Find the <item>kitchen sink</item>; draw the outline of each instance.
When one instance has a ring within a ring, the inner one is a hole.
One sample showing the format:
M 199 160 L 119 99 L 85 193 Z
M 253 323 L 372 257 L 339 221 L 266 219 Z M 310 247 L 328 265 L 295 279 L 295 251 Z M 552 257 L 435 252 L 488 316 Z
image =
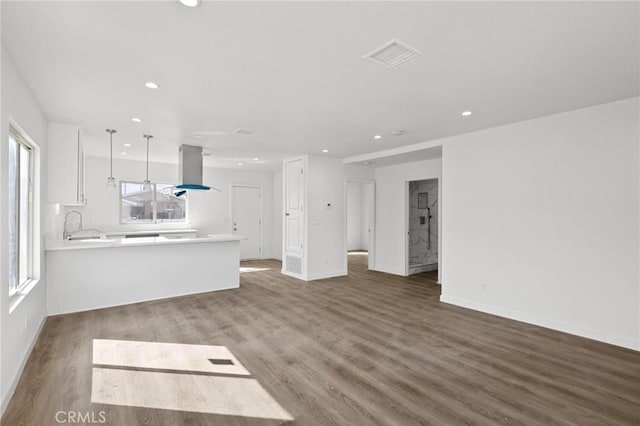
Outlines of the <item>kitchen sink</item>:
M 67 241 L 79 241 L 98 240 L 103 238 L 99 235 L 80 235 L 76 236 L 70 236 Z

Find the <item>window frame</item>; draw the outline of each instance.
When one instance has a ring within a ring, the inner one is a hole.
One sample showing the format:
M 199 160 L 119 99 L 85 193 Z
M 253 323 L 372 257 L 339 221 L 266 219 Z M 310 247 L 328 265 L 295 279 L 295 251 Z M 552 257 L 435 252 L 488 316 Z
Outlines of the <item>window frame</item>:
M 185 224 L 189 223 L 189 197 L 185 197 L 185 216 L 184 220 L 174 220 L 158 219 L 157 200 L 157 185 L 175 186 L 175 184 L 171 184 L 159 182 L 153 182 L 149 184 L 153 187 L 152 214 L 152 220 L 127 220 L 123 217 L 122 200 L 123 199 L 122 190 L 123 184 L 129 184 L 144 185 L 144 182 L 130 180 L 120 180 L 118 187 L 118 194 L 119 224 L 124 225 L 130 225 L 134 224 L 145 225 L 152 225 Z
M 15 280 L 9 280 L 9 297 L 12 297 L 20 293 L 36 279 L 34 267 L 34 263 L 35 223 L 34 219 L 35 177 L 35 163 L 36 147 L 20 130 L 11 124 L 9 127 L 9 137 L 14 139 L 17 144 L 16 161 L 16 183 L 14 188 L 9 187 L 7 192 L 15 191 L 16 201 L 16 221 L 15 225 L 16 233 L 16 239 L 15 244 L 16 254 L 15 265 L 9 265 L 10 268 L 14 266 L 16 274 Z M 26 239 L 28 246 L 23 255 L 21 244 L 22 214 L 20 199 L 22 194 L 22 187 L 20 182 L 22 163 L 21 159 L 22 151 L 20 148 L 24 148 L 29 155 L 28 168 L 27 201 L 27 237 Z M 26 267 L 26 277 L 24 281 L 20 282 L 21 272 L 21 260 L 24 254 L 27 258 Z

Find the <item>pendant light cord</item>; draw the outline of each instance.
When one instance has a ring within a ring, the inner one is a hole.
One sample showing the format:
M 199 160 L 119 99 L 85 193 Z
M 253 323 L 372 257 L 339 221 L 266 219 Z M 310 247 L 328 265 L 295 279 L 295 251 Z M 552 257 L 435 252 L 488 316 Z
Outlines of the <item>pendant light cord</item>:
M 152 137 L 153 139 L 153 136 L 151 135 L 143 135 L 144 139 L 145 137 L 147 141 L 146 152 L 146 178 L 145 183 L 151 182 L 149 180 L 149 142 Z
M 117 133 L 117 130 L 113 129 L 106 129 L 106 130 L 110 135 L 110 174 L 109 178 L 113 179 L 113 133 Z
M 113 143 L 112 139 L 113 135 L 113 132 L 110 132 L 110 177 L 113 177 Z

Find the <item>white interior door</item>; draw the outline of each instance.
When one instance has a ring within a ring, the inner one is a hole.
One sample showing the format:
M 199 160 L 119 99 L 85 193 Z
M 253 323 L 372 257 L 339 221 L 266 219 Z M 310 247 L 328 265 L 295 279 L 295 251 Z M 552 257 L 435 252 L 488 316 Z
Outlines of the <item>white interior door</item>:
M 304 160 L 300 159 L 286 163 L 285 178 L 285 235 L 284 248 L 285 254 L 301 257 L 303 253 L 304 221 L 303 222 L 304 184 Z
M 232 186 L 232 193 L 233 200 L 232 209 L 232 233 L 246 238 L 240 241 L 240 257 L 242 260 L 251 259 L 257 259 L 261 258 L 261 225 L 262 220 L 261 215 L 261 188 L 248 186 Z
M 375 185 L 372 181 L 371 183 L 364 183 L 363 206 L 365 210 L 366 230 L 365 238 L 367 239 L 368 261 L 368 269 L 373 270 L 375 263 L 375 189 Z

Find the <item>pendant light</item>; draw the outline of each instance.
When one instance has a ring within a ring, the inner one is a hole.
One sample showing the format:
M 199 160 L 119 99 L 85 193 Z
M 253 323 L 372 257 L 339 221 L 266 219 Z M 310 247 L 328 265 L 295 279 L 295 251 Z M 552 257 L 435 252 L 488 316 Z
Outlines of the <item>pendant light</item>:
M 107 177 L 106 187 L 109 188 L 115 188 L 116 186 L 116 182 L 114 177 L 113 176 L 113 133 L 115 133 L 118 131 L 114 129 L 106 129 L 106 130 L 110 135 L 110 173 L 108 179 Z
M 149 179 L 149 140 L 154 137 L 151 135 L 146 135 L 146 134 L 142 136 L 147 139 L 146 140 L 146 178 L 143 185 L 143 191 L 151 191 L 152 188 L 151 183 Z

